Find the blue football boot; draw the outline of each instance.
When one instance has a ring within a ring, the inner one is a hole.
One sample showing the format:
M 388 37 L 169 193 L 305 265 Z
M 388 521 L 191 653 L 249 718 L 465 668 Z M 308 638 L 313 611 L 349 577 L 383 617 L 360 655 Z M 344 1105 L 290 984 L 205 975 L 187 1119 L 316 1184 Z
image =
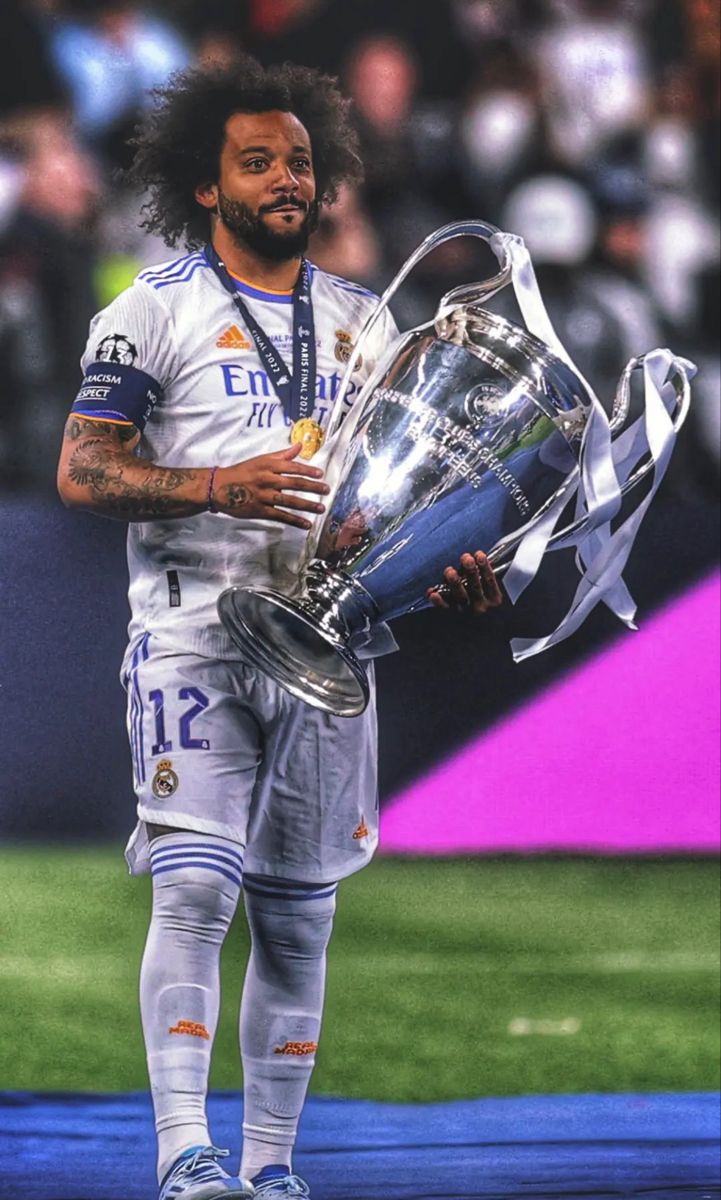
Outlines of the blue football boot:
M 307 1184 L 296 1175 L 285 1174 L 286 1168 L 268 1167 L 263 1170 L 253 1181 L 255 1196 L 262 1200 L 283 1200 L 283 1198 L 303 1198 L 309 1200 L 310 1196 L 310 1191 Z
M 217 1149 L 211 1146 L 197 1146 L 185 1151 L 171 1167 L 161 1184 L 159 1200 L 241 1200 L 251 1200 L 256 1195 L 252 1185 L 236 1177 L 230 1177 L 218 1164 L 219 1158 L 229 1157 L 229 1151 Z

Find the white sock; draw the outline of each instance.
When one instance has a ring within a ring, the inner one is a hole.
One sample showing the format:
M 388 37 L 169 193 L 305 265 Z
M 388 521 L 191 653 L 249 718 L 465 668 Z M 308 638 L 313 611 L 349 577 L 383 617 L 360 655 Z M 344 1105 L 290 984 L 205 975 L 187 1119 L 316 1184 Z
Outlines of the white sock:
M 334 919 L 336 885 L 300 885 L 253 876 L 245 879 L 245 904 L 253 944 L 242 999 L 240 1029 L 245 1101 L 241 1175 L 253 1180 L 266 1166 L 285 1166 L 290 1170 L 298 1125 L 315 1061 L 325 993 L 326 953 Z
M 192 1146 L 210 1144 L 206 1104 L 211 1051 L 217 1025 L 220 997 L 219 964 L 221 948 L 237 906 L 242 877 L 242 847 L 225 839 L 197 833 L 173 833 L 156 838 L 149 847 L 153 880 L 153 911 L 141 969 L 140 992 L 142 1021 L 158 1139 L 158 1178 L 160 1182 L 179 1155 Z

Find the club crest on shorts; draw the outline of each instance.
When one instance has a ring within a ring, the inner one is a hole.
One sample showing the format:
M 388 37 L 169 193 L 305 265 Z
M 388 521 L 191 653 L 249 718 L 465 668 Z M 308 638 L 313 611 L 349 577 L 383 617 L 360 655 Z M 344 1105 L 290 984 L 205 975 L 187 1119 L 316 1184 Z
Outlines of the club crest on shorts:
M 174 794 L 178 787 L 179 781 L 177 774 L 172 768 L 172 762 L 169 760 L 161 760 L 158 764 L 152 782 L 152 790 L 155 796 L 162 799 L 166 798 Z
M 337 344 L 336 342 L 335 353 L 336 359 L 344 365 L 348 364 L 354 349 L 352 336 L 347 330 L 338 329 L 336 332 Z M 361 369 L 363 363 L 363 359 L 360 355 L 353 370 Z

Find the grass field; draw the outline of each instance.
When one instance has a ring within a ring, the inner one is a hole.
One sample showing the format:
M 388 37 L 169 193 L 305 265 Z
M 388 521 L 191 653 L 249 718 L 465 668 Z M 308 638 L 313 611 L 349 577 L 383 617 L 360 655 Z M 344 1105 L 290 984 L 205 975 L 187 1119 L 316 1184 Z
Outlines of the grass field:
M 330 967 L 326 1023 L 314 1092 L 391 1101 L 428 1101 L 480 1096 L 562 1092 L 704 1090 L 719 1087 L 719 869 L 713 860 L 478 859 L 436 862 L 381 860 L 342 886 Z M 0 1089 L 130 1090 L 147 1086 L 137 1016 L 137 973 L 149 908 L 149 880 L 129 880 L 118 848 L 6 848 L 0 852 L 0 977 L 3 1036 L 0 1040 Z M 212 1083 L 215 1088 L 240 1087 L 236 1027 L 239 995 L 247 945 L 243 922 L 237 919 L 224 953 L 224 1014 L 217 1041 Z

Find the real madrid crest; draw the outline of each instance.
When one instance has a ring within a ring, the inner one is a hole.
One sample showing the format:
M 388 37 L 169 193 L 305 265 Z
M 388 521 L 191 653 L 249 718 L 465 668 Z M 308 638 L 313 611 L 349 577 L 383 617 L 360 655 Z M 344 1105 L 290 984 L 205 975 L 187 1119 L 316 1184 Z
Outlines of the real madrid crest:
M 338 361 L 345 365 L 349 362 L 354 349 L 352 335 L 347 331 L 339 329 L 336 332 L 337 341 L 335 349 L 335 355 Z M 363 363 L 362 356 L 359 356 L 354 369 L 357 370 L 361 368 Z
M 172 768 L 172 762 L 169 760 L 161 760 L 158 764 L 152 782 L 152 790 L 155 796 L 162 799 L 171 796 L 177 789 L 179 782 L 178 776 Z

